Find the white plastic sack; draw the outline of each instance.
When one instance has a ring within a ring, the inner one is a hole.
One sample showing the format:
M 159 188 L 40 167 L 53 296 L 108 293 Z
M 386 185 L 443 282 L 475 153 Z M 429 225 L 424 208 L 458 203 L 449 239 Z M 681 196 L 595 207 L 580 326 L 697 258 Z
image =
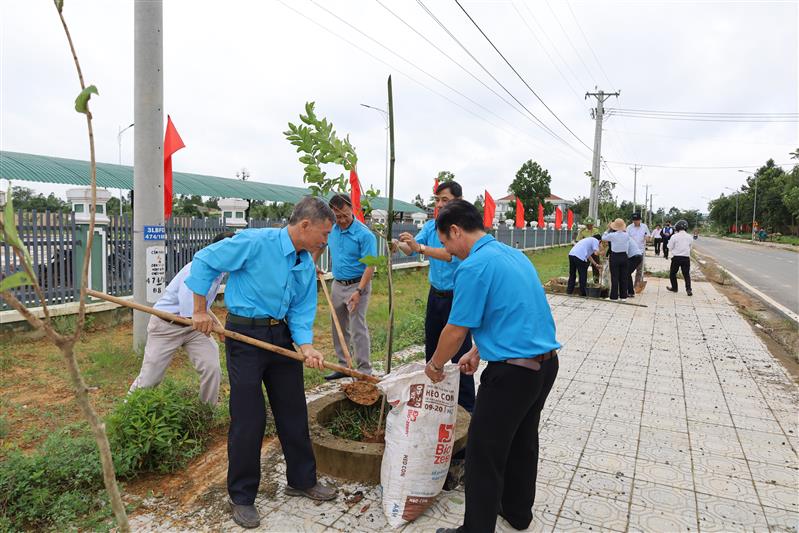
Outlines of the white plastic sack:
M 433 504 L 445 481 L 453 451 L 459 382 L 459 368 L 455 365 L 445 365 L 445 379 L 434 385 L 424 372 L 425 364 L 412 362 L 397 369 L 387 376 L 377 385 L 385 394 L 388 402 L 392 407 L 386 418 L 385 450 L 381 467 L 381 480 L 383 495 L 383 509 L 388 522 L 393 528 L 415 519 Z

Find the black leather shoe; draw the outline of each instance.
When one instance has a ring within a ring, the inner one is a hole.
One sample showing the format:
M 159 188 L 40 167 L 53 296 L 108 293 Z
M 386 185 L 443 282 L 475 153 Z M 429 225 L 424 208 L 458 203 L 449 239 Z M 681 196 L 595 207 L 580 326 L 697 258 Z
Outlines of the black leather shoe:
M 688 289 L 687 291 L 686 289 L 686 292 L 688 296 L 692 296 L 692 290 Z
M 678 291 L 678 289 L 677 288 L 667 287 L 666 288 L 668 291 L 677 293 Z
M 457 529 L 449 528 L 438 528 L 436 531 L 436 533 L 457 533 Z
M 242 527 L 250 529 L 259 527 L 260 523 L 260 517 L 258 512 L 254 505 L 238 505 L 232 502 L 229 502 L 231 507 L 232 517 L 235 522 Z
M 323 378 L 327 381 L 330 381 L 340 379 L 348 376 L 345 376 L 347 375 L 340 372 L 334 372 L 332 373 L 327 375 Z
M 334 487 L 329 487 L 318 482 L 316 485 L 308 489 L 298 489 L 288 486 L 285 491 L 288 496 L 299 496 L 308 498 L 317 501 L 327 501 L 335 499 L 337 495 L 337 491 Z

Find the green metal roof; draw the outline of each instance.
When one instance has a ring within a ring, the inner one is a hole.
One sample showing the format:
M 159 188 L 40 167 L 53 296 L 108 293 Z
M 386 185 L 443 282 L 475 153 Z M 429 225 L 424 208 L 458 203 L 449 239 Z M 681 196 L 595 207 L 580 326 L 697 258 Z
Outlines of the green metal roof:
M 173 189 L 175 194 L 194 195 L 294 203 L 310 193 L 306 188 L 247 181 L 181 172 L 173 172 Z M 0 178 L 15 181 L 27 181 L 85 186 L 90 186 L 90 163 L 86 161 L 31 154 L 5 151 L 0 151 Z M 133 167 L 106 163 L 97 163 L 96 181 L 99 187 L 133 190 Z M 413 204 L 395 199 L 394 210 L 409 213 L 424 211 Z M 372 202 L 373 208 L 387 210 L 388 202 L 386 198 L 380 197 Z

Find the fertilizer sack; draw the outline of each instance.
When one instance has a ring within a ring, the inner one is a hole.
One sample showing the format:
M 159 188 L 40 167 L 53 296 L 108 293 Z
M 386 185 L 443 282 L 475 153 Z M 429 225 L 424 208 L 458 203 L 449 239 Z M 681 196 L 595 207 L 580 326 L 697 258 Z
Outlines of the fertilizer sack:
M 386 418 L 385 449 L 381 467 L 381 480 L 383 495 L 383 509 L 388 522 L 394 528 L 418 517 L 433 504 L 445 481 L 453 451 L 459 382 L 459 368 L 455 365 L 445 365 L 445 380 L 435 384 L 425 375 L 423 363 L 412 363 L 401 367 L 384 378 L 377 386 L 384 392 L 388 402 L 392 407 Z

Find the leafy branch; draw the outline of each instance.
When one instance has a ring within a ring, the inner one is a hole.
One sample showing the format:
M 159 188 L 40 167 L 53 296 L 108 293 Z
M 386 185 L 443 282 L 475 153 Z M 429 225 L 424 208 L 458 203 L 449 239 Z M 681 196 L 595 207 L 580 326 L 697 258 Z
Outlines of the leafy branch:
M 63 15 L 63 0 L 54 0 L 54 5 L 64 29 L 79 79 L 81 90 L 75 100 L 75 111 L 86 115 L 90 154 L 91 201 L 89 229 L 80 282 L 80 299 L 77 323 L 73 335 L 61 335 L 53 329 L 46 300 L 33 270 L 31 256 L 24 243 L 19 236 L 13 215 L 13 199 L 9 187 L 9 197 L 0 226 L 3 240 L 9 245 L 20 260 L 22 270 L 0 279 L 0 295 L 9 305 L 20 313 L 33 327 L 44 331 L 46 335 L 62 352 L 75 392 L 76 400 L 91 428 L 99 449 L 105 486 L 108 493 L 119 531 L 126 532 L 131 531 L 116 479 L 111 451 L 104 424 L 89 401 L 88 387 L 80 371 L 74 351 L 74 347 L 83 330 L 85 322 L 85 301 L 95 222 L 96 188 L 96 164 L 92 116 L 89 107 L 90 96 L 100 94 L 94 85 L 86 86 L 80 65 L 68 27 Z M 43 321 L 25 307 L 11 290 L 24 285 L 32 285 L 41 303 L 45 320 Z

